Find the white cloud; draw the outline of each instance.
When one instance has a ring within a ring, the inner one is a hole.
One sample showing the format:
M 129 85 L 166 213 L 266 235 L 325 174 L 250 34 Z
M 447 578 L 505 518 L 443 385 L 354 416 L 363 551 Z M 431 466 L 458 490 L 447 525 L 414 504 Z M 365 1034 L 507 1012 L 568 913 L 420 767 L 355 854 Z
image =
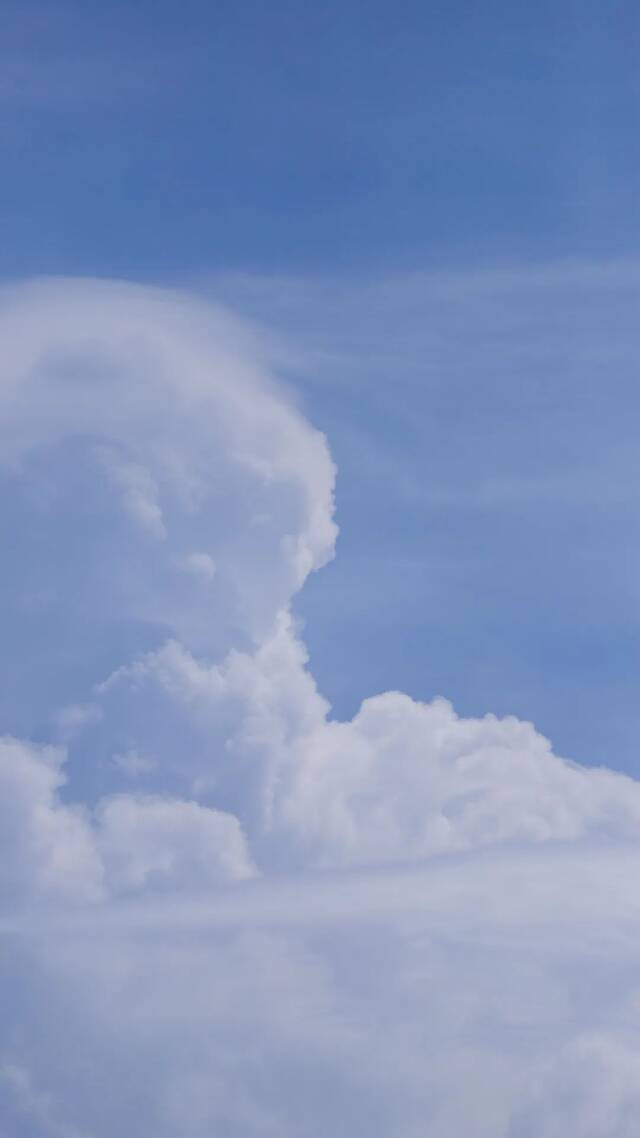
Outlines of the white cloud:
M 582 837 L 635 839 L 640 833 L 640 783 L 614 771 L 581 767 L 554 755 L 549 742 L 529 724 L 512 718 L 461 719 L 445 699 L 423 704 L 395 692 L 368 699 L 351 722 L 333 721 L 306 668 L 306 654 L 290 620 L 282 616 L 273 635 L 254 654 L 232 652 L 221 665 L 207 666 L 173 641 L 112 676 L 106 685 L 107 709 L 116 695 L 119 711 L 144 734 L 146 725 L 165 713 L 191 740 L 190 754 L 183 759 L 182 772 L 198 794 L 232 801 L 265 859 L 324 867 L 389 863 L 512 842 L 572 841 Z M 173 764 L 173 738 L 158 753 L 166 766 Z
M 86 806 L 61 802 L 60 791 L 66 781 L 63 769 L 66 754 L 61 748 L 37 747 L 9 738 L 0 739 L 0 895 L 5 903 L 22 904 L 26 901 L 96 902 L 110 894 L 152 888 L 202 887 L 252 876 L 254 871 L 237 818 L 176 798 L 120 794 L 101 800 L 96 817 Z
M 64 806 L 59 799 L 58 792 L 65 780 L 62 771 L 64 752 L 50 747 L 37 747 L 9 738 L 0 739 L 0 895 L 6 902 L 19 901 L 24 897 L 97 900 L 102 894 L 102 868 L 94 848 L 86 809 L 81 806 Z
M 81 588 L 95 608 L 98 589 L 102 617 L 162 623 L 203 650 L 220 654 L 240 637 L 260 637 L 309 572 L 332 556 L 335 531 L 332 515 L 334 473 L 325 440 L 278 391 L 256 354 L 250 334 L 224 313 L 162 291 L 101 282 L 79 284 L 52 282 L 5 291 L 0 298 L 0 332 L 4 345 L 0 402 L 0 454 L 7 493 L 24 488 L 23 508 L 56 550 L 64 535 L 52 527 L 81 527 L 80 563 L 66 566 L 67 579 L 58 579 L 56 601 L 70 618 L 79 606 Z M 198 552 L 207 537 L 206 554 L 216 566 L 216 589 L 209 599 L 209 619 L 172 566 L 188 549 Z M 165 537 L 160 551 L 119 519 L 119 504 L 149 532 Z M 35 565 L 23 587 L 33 593 L 38 584 Z
M 602 850 L 582 843 L 573 848 L 527 849 L 433 861 L 430 868 L 261 880 L 205 900 L 185 894 L 103 908 L 94 914 L 48 914 L 22 932 L 24 985 L 48 983 L 46 1001 L 20 1005 L 33 1080 L 49 1094 L 57 1114 L 101 1137 L 135 1122 L 138 1135 L 199 1137 L 228 1126 L 229 1132 L 321 1136 L 348 1124 L 375 1137 L 415 1138 L 426 1129 L 437 1138 L 473 1133 L 478 1138 L 555 1138 L 564 1130 L 597 1138 L 629 1138 L 635 1107 L 640 978 L 637 951 L 640 909 L 630 885 L 640 869 L 638 847 Z M 98 1102 L 84 1095 L 99 1070 Z M 64 1030 L 65 1057 L 56 1058 L 57 1037 Z M 24 1056 L 13 1049 L 11 1062 L 24 1065 Z
M 254 872 L 238 820 L 234 817 L 202 806 L 197 803 L 122 794 L 105 800 L 100 806 L 98 845 L 105 864 L 107 880 L 115 891 L 126 892 L 157 888 L 200 888 L 228 881 L 240 880 L 252 876 Z
M 637 838 L 640 833 L 640 783 L 610 771 L 581 768 L 553 755 L 549 743 L 528 724 L 511 718 L 460 719 L 444 699 L 422 705 L 399 693 L 389 693 L 367 700 L 351 723 L 328 723 L 305 740 L 303 758 L 292 758 L 289 768 L 290 784 L 281 796 L 280 811 L 284 823 L 292 826 L 314 860 L 325 865 L 390 862 L 515 841 L 573 840 L 586 835 Z
M 608 770 L 583 769 L 558 757 L 531 725 L 512 718 L 459 719 L 445 699 L 423 704 L 393 691 L 367 699 L 351 722 L 336 721 L 315 685 L 289 603 L 309 573 L 333 555 L 333 468 L 326 445 L 272 380 L 263 347 L 231 317 L 176 294 L 118 284 L 52 282 L 5 292 L 0 303 L 0 512 L 21 517 L 2 566 L 5 632 L 0 677 L 9 693 L 0 748 L 0 1000 L 0 1133 L 181 1138 L 350 1134 L 405 1138 L 560 1138 L 630 1138 L 640 1108 L 636 1092 L 640 1031 L 639 911 L 633 886 L 640 870 L 640 783 Z M 131 793 L 131 778 L 143 775 L 145 794 Z

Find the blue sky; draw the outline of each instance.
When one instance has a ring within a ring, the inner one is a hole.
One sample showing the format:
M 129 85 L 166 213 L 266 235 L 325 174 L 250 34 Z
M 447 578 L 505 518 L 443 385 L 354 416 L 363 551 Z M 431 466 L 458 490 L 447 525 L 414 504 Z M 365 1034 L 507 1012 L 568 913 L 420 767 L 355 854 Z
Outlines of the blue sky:
M 354 1138 L 567 1138 L 636 1138 L 640 1113 L 640 771 L 637 685 L 640 637 L 638 390 L 640 11 L 632 3 L 420 3 L 96 2 L 6 5 L 0 47 L 0 1127 L 6 1138 Z
M 141 3 L 9 4 L 4 19 L 2 55 L 3 241 L 5 273 L 68 272 L 143 276 L 225 267 L 267 271 L 443 266 L 554 258 L 627 255 L 637 242 L 637 6 L 632 3 L 420 3 L 236 3 Z

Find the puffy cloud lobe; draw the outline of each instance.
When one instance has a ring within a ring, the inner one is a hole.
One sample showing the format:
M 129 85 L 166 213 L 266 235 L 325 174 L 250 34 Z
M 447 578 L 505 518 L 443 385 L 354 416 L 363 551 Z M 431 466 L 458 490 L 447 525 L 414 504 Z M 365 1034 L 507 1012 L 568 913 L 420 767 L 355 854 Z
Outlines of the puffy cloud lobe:
M 0 677 L 0 714 L 8 731 L 28 735 L 63 705 L 90 703 L 90 688 L 133 655 L 174 635 L 194 651 L 217 660 L 233 647 L 247 647 L 267 636 L 276 612 L 287 605 L 308 574 L 332 556 L 336 528 L 332 519 L 334 472 L 325 440 L 279 392 L 249 332 L 226 314 L 164 291 L 103 282 L 50 282 L 0 293 L 0 335 L 4 346 L 0 378 L 0 514 L 6 534 L 1 617 L 9 641 L 23 645 L 20 657 L 5 661 Z M 56 643 L 55 667 L 45 645 Z
M 80 806 L 64 806 L 59 800 L 58 792 L 64 781 L 62 770 L 64 752 L 50 747 L 35 747 L 10 738 L 0 739 L 0 894 L 5 901 L 19 901 L 22 897 L 95 900 L 102 894 L 102 868 L 94 847 L 86 810 Z
M 635 839 L 640 831 L 640 783 L 607 769 L 587 769 L 553 755 L 549 742 L 527 723 L 511 718 L 460 719 L 445 699 L 422 704 L 398 692 L 368 699 L 351 723 L 328 720 L 328 708 L 305 668 L 306 656 L 290 619 L 282 616 L 273 635 L 254 654 L 232 652 L 221 665 L 206 666 L 173 641 L 112 676 L 104 688 L 105 696 L 125 695 L 120 712 L 141 704 L 140 731 L 170 705 L 182 722 L 182 735 L 192 732 L 193 746 L 184 767 L 193 789 L 238 811 L 264 859 L 322 867 L 391 863 L 510 842 L 570 841 L 587 836 Z M 164 758 L 171 763 L 173 742 Z
M 216 1129 L 237 1138 L 358 1132 L 402 1138 L 524 1138 L 580 1132 L 587 1138 L 628 1138 L 635 1132 L 640 976 L 635 956 L 640 917 L 629 886 L 639 872 L 640 784 L 608 770 L 585 770 L 558 757 L 531 725 L 509 718 L 461 719 L 444 699 L 422 704 L 394 691 L 366 700 L 352 722 L 335 722 L 307 667 L 306 651 L 288 606 L 308 574 L 333 555 L 333 469 L 326 443 L 272 380 L 264 346 L 233 317 L 177 294 L 107 282 L 53 282 L 4 291 L 0 301 L 0 517 L 4 528 L 1 605 L 4 650 L 0 657 L 0 945 L 0 1130 L 26 1138 L 34 1132 L 101 1138 L 133 1131 L 142 1138 L 206 1138 Z
M 290 764 L 291 780 L 280 804 L 280 818 L 296 832 L 312 860 L 322 865 L 373 864 L 478 848 L 501 842 L 569 840 L 586 836 L 637 839 L 640 829 L 640 784 L 610 770 L 588 770 L 554 756 L 547 740 L 529 724 L 511 718 L 460 719 L 445 699 L 424 705 L 396 692 L 366 700 L 352 723 L 327 723 L 305 740 L 303 761 Z
M 0 835 L 1 849 L 0 894 L 5 902 L 31 900 L 79 902 L 96 902 L 110 895 L 154 888 L 205 887 L 250 876 L 254 871 L 237 818 L 189 801 L 121 794 L 101 802 L 95 818 L 86 807 L 62 803 L 59 792 L 64 783 L 64 750 L 34 746 L 9 738 L 0 741 Z
M 155 888 L 178 888 L 182 885 L 199 888 L 250 877 L 254 872 L 239 823 L 235 817 L 202 806 L 198 803 L 127 795 L 118 795 L 101 804 L 99 815 L 99 848 L 105 864 L 107 878 L 117 892 L 148 890 Z

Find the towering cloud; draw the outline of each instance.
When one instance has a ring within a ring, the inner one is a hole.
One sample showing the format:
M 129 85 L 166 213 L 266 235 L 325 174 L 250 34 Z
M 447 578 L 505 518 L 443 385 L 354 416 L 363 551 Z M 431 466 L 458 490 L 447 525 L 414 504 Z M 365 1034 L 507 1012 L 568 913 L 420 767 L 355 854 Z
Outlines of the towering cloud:
M 6 1011 L 0 1031 L 0 1131 L 107 1138 L 120 1133 L 174 1137 L 354 1134 L 491 1138 L 579 1133 L 587 1138 L 630 1138 L 637 1107 L 634 1075 L 640 1062 L 640 971 L 633 953 L 640 912 L 631 890 L 640 859 L 640 784 L 609 770 L 583 769 L 558 757 L 531 725 L 512 719 L 460 719 L 444 699 L 422 704 L 394 691 L 367 700 L 351 722 L 336 722 L 314 682 L 289 605 L 307 577 L 334 555 L 333 468 L 325 438 L 310 426 L 272 376 L 266 346 L 242 323 L 187 296 L 117 283 L 55 281 L 5 290 L 0 302 L 0 514 L 3 536 L 0 679 L 1 992 Z

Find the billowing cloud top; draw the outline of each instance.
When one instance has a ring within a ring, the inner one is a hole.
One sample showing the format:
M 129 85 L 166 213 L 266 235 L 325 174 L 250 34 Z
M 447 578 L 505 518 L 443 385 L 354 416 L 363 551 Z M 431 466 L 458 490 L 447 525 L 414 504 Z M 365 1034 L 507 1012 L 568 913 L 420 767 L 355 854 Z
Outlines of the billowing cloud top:
M 118 283 L 54 281 L 5 290 L 0 297 L 0 513 L 3 529 L 0 680 L 0 879 L 4 1021 L 0 1033 L 0 1133 L 95 1138 L 131 1133 L 142 1136 L 392 1134 L 398 1138 L 539 1137 L 632 1138 L 640 1115 L 639 971 L 633 951 L 640 915 L 632 887 L 640 859 L 640 784 L 608 769 L 583 769 L 558 757 L 531 725 L 509 718 L 460 719 L 444 699 L 422 704 L 394 691 L 366 700 L 352 722 L 336 722 L 314 683 L 289 604 L 309 574 L 334 555 L 333 467 L 325 438 L 310 426 L 271 374 L 267 350 L 253 332 L 231 316 L 184 295 Z

